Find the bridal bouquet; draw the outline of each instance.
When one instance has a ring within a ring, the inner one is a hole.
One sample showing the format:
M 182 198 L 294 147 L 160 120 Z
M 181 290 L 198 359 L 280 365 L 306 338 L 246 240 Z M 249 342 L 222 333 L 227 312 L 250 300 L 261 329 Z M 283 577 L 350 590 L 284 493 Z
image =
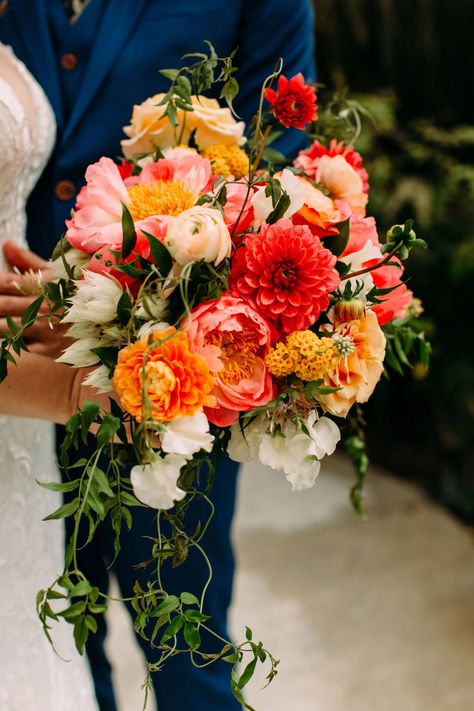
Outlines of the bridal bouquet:
M 413 231 L 411 221 L 393 227 L 381 242 L 373 218 L 366 215 L 369 185 L 361 156 L 344 140 L 357 122 L 355 105 L 340 99 L 318 108 L 315 90 L 300 74 L 288 79 L 278 70 L 264 81 L 259 108 L 245 137 L 245 124 L 234 115 L 232 103 L 238 90 L 232 58 L 219 59 L 211 47 L 209 53 L 187 55 L 191 66 L 161 71 L 170 81 L 170 89 L 134 107 L 119 163 L 106 156 L 89 166 L 72 217 L 52 259 L 58 279 L 46 285 L 44 297 L 68 328 L 70 343 L 59 360 L 89 370 L 86 383 L 111 397 L 107 410 L 90 401 L 69 421 L 61 460 L 71 480 L 60 487 L 77 495 L 52 516 L 75 516 L 76 533 L 67 550 L 65 574 L 38 596 L 38 607 L 46 629 L 56 614 L 48 602 L 58 596 L 74 603 L 60 614 L 74 624 L 79 650 L 96 626 L 94 614 L 105 609 L 106 598 L 84 578 L 76 563 L 79 519 L 88 518 L 91 538 L 99 522 L 110 515 L 119 547 L 121 525 L 133 526 L 132 507 L 147 504 L 171 525 L 167 536 L 158 528 L 151 556 L 160 565 L 185 563 L 188 549 L 200 546 L 207 522 L 197 532 L 186 529 L 186 512 L 198 497 L 208 499 L 217 463 L 225 453 L 238 462 L 255 459 L 283 473 L 294 491 L 313 486 L 324 457 L 332 454 L 341 437 L 356 466 L 357 480 L 351 496 L 357 509 L 366 463 L 359 405 L 370 399 L 387 362 L 400 370 L 418 345 L 426 359 L 428 350 L 416 321 L 421 307 L 403 281 L 403 263 L 412 247 L 422 244 Z M 253 640 L 250 629 L 242 646 L 227 642 L 217 655 L 200 649 L 200 628 L 208 629 L 204 596 L 166 594 L 158 576 L 150 572 L 149 589 L 135 588 L 136 629 L 163 653 L 156 670 L 168 657 L 185 650 L 204 664 L 221 657 L 234 664 L 250 653 L 246 669 L 232 672 L 232 688 L 238 700 L 258 661 L 270 661 L 269 679 L 275 675 L 277 661 Z M 285 127 L 311 131 L 314 139 L 291 164 L 271 146 Z M 81 440 L 91 440 L 94 427 L 94 456 L 71 464 L 71 453 Z M 218 84 L 225 107 L 205 95 Z

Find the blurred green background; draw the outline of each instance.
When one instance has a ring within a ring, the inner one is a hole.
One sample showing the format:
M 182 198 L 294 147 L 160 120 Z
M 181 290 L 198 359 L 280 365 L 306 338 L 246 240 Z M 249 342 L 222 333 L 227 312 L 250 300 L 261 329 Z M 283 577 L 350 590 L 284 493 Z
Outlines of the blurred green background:
M 406 268 L 416 295 L 425 304 L 423 317 L 430 324 L 433 349 L 432 365 L 428 377 L 419 366 L 403 378 L 391 372 L 367 407 L 369 426 L 369 452 L 371 459 L 399 475 L 419 481 L 433 497 L 441 501 L 465 521 L 474 522 L 474 340 L 472 336 L 474 296 L 470 296 L 474 283 L 474 60 L 472 37 L 474 25 L 474 0 L 315 0 L 318 78 L 329 90 L 349 86 L 352 95 L 371 111 L 375 124 L 365 120 L 363 135 L 355 146 L 363 153 L 371 181 L 369 213 L 376 217 L 381 235 L 392 224 L 414 216 L 416 232 L 430 244 L 427 252 L 414 251 Z

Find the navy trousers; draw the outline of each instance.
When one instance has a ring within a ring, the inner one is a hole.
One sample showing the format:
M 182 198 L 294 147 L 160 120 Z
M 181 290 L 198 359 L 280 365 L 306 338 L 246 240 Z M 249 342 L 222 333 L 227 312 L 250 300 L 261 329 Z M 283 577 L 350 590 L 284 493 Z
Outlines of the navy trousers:
M 122 549 L 110 568 L 114 555 L 114 534 L 108 520 L 100 525 L 91 544 L 79 551 L 79 566 L 91 583 L 105 592 L 109 586 L 109 574 L 112 570 L 118 581 L 123 597 L 130 597 L 136 579 L 144 589 L 151 571 L 135 567 L 150 558 L 151 541 L 145 537 L 156 535 L 156 512 L 149 508 L 133 508 L 133 526 L 131 531 L 122 530 Z M 214 574 L 206 596 L 205 613 L 212 616 L 208 623 L 221 637 L 228 638 L 227 613 L 231 600 L 234 569 L 234 559 L 230 536 L 231 523 L 234 511 L 238 465 L 225 458 L 218 467 L 213 488 L 210 497 L 217 509 L 202 542 L 213 568 Z M 204 669 L 196 669 L 191 663 L 188 655 L 182 654 L 168 660 L 161 671 L 152 675 L 153 684 L 160 711 L 238 711 L 240 705 L 234 699 L 230 690 L 230 665 L 225 662 L 218 662 Z M 112 682 L 111 666 L 105 654 L 106 620 L 102 615 L 98 620 L 98 632 L 89 638 L 86 649 L 94 679 L 96 693 L 101 711 L 117 711 Z M 191 592 L 199 595 L 207 576 L 207 567 L 201 555 L 194 549 L 184 564 L 174 569 L 165 563 L 162 578 L 165 589 L 170 593 Z M 193 502 L 187 518 L 190 530 L 200 521 L 207 520 L 209 508 L 205 502 Z M 201 651 L 217 652 L 222 646 L 203 632 Z M 157 654 L 146 641 L 137 635 L 137 639 L 148 662 L 156 661 Z M 70 535 L 73 521 L 67 518 L 65 531 Z M 127 607 L 133 619 L 136 614 L 127 602 Z

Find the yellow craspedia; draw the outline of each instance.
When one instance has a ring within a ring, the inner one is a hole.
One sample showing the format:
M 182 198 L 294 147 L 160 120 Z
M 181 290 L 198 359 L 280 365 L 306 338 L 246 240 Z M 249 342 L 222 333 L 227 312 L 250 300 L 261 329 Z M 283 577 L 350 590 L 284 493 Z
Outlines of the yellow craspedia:
M 172 182 L 170 181 L 159 180 L 148 183 L 139 183 L 128 188 L 129 202 L 128 207 L 134 221 L 139 221 L 151 216 L 160 215 L 177 215 L 193 206 L 195 202 L 195 196 L 184 185 L 181 181 Z
M 240 147 L 233 145 L 228 146 L 221 144 L 213 144 L 204 149 L 201 153 L 202 156 L 210 160 L 214 174 L 221 175 L 226 178 L 230 176 L 239 178 L 248 173 L 249 169 L 249 160 L 247 155 Z
M 287 336 L 286 341 L 277 343 L 275 348 L 271 349 L 265 360 L 269 372 L 276 377 L 283 377 L 292 373 L 303 380 L 311 381 L 323 378 L 325 374 L 333 370 L 339 362 L 341 355 L 336 343 L 330 338 L 326 337 L 320 338 L 310 330 L 292 332 Z

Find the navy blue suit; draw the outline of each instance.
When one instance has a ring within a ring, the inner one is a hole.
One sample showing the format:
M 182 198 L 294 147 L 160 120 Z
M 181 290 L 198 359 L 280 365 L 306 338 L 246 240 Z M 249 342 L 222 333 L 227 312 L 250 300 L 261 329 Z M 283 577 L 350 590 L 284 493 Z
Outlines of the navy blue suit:
M 226 56 L 238 45 L 237 67 L 241 91 L 235 105 L 239 114 L 247 121 L 256 109 L 262 79 L 272 71 L 279 56 L 285 60 L 284 73 L 290 77 L 298 71 L 314 80 L 311 0 L 92 0 L 76 23 L 69 26 L 61 0 L 10 0 L 6 14 L 0 20 L 0 41 L 10 45 L 42 85 L 54 109 L 58 126 L 58 141 L 53 155 L 28 204 L 28 238 L 32 249 L 48 258 L 84 180 L 85 167 L 103 155 L 118 156 L 123 125 L 129 122 L 132 105 L 167 87 L 167 81 L 158 74 L 158 69 L 180 66 L 182 54 L 201 49 L 203 39 L 211 40 L 220 56 Z M 229 691 L 228 664 L 196 671 L 183 654 L 169 662 L 154 680 L 160 711 L 230 711 L 238 708 Z M 217 511 L 204 542 L 215 572 L 206 603 L 215 631 L 226 637 L 226 616 L 231 596 L 234 563 L 230 541 L 230 528 L 234 507 L 237 467 L 227 460 L 219 469 L 213 493 Z M 122 550 L 113 567 L 124 595 L 128 595 L 135 580 L 145 581 L 147 573 L 133 568 L 148 557 L 149 543 L 143 537 L 155 531 L 154 512 L 140 509 L 134 513 L 134 530 L 123 537 Z M 102 711 L 112 711 L 116 709 L 110 678 L 110 668 L 104 654 L 105 621 L 100 622 L 99 631 L 87 649 Z M 83 551 L 81 566 L 92 581 L 106 590 L 108 583 L 107 561 L 112 559 L 112 537 L 109 526 L 102 526 L 94 542 Z M 175 570 L 166 583 L 177 591 L 198 589 L 206 570 L 197 558 L 192 557 L 184 566 Z M 301 147 L 302 134 L 293 130 L 281 138 L 277 148 L 291 156 Z M 150 661 L 154 657 L 147 644 L 141 644 Z

